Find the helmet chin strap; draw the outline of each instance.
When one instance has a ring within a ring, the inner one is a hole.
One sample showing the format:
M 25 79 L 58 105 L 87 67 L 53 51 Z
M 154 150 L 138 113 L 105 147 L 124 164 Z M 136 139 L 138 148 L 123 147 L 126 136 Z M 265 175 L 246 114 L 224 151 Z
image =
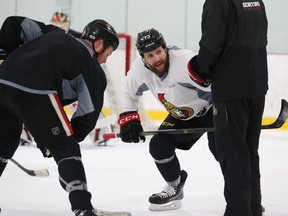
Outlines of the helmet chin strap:
M 92 42 L 92 48 L 94 52 L 95 57 L 97 58 L 99 54 L 100 53 L 97 53 L 95 49 L 94 42 Z
M 107 46 L 103 45 L 103 48 L 101 52 L 100 53 L 96 52 L 94 44 L 94 42 L 92 42 L 92 48 L 94 52 L 96 57 L 97 57 L 101 54 L 107 49 L 109 45 L 108 46 L 106 45 Z
M 151 70 L 151 68 L 147 61 L 143 58 L 145 57 L 142 57 L 142 62 L 143 62 L 145 67 L 150 70 Z

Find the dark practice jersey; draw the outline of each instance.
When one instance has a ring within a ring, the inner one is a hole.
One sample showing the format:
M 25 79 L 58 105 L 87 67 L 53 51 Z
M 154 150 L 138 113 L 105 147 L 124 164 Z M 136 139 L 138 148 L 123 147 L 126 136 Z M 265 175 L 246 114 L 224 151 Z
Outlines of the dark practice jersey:
M 72 127 L 74 131 L 75 138 L 79 141 L 83 140 L 90 131 L 94 128 L 103 104 L 103 94 L 107 83 L 105 75 L 92 50 L 83 40 L 77 39 L 69 34 L 65 34 L 64 31 L 56 31 L 44 35 L 26 43 L 12 52 L 5 60 L 0 69 L 0 83 L 14 87 L 23 91 L 38 94 L 42 94 L 57 93 L 64 106 L 70 102 L 78 100 L 78 107 L 71 120 Z
M 8 54 L 21 45 L 42 35 L 53 31 L 60 31 L 64 32 L 65 31 L 51 24 L 47 25 L 43 23 L 26 17 L 16 16 L 11 16 L 6 18 L 0 30 L 0 49 L 2 49 Z
M 81 38 L 82 34 L 82 32 L 79 32 L 72 29 L 69 29 L 68 32 L 70 34 L 77 38 Z
M 203 8 L 202 23 L 202 37 L 200 41 L 200 48 L 197 60 L 200 73 L 206 73 L 212 81 L 212 94 L 214 100 L 247 98 L 261 96 L 265 95 L 268 89 L 267 52 L 266 54 L 267 36 L 267 27 L 268 25 L 264 5 L 261 0 L 252 1 L 242 0 L 206 0 Z

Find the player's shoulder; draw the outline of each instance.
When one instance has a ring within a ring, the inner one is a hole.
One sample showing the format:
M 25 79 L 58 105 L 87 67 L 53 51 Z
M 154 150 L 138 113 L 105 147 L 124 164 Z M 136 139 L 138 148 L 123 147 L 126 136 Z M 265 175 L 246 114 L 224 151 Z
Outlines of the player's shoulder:
M 76 38 L 81 38 L 82 34 L 81 32 L 76 31 L 72 29 L 69 29 L 68 33 L 75 37 Z
M 179 47 L 174 45 L 169 45 L 168 47 L 167 45 L 168 51 L 170 56 L 180 57 L 187 56 L 193 56 L 197 54 L 195 51 L 182 48 Z
M 127 77 L 129 77 L 129 79 L 136 80 L 142 80 L 146 79 L 147 75 L 149 78 L 149 76 L 154 73 L 149 73 L 152 71 L 150 71 L 146 68 L 142 59 L 139 55 L 133 62 L 127 74 Z
M 176 62 L 180 64 L 186 62 L 192 58 L 194 56 L 198 54 L 195 51 L 186 49 L 180 48 L 176 46 L 167 46 L 170 60 L 170 63 Z
M 137 71 L 141 70 L 139 71 L 145 70 L 144 62 L 143 61 L 141 57 L 142 56 L 138 56 L 133 62 L 131 66 L 131 69 L 129 70 L 133 71 Z

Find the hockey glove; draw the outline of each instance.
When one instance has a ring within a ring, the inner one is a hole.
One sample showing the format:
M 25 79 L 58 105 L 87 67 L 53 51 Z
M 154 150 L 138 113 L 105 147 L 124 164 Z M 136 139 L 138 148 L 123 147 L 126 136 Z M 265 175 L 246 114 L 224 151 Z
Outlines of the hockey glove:
M 50 150 L 45 147 L 41 148 L 40 149 L 40 150 L 42 153 L 44 157 L 51 158 L 52 156 L 51 152 L 50 151 Z
M 206 78 L 205 74 L 199 72 L 196 62 L 197 60 L 197 56 L 194 56 L 188 63 L 188 69 L 190 78 L 199 85 L 203 87 L 207 87 L 210 86 L 211 83 L 209 79 Z
M 130 143 L 132 142 L 137 143 L 141 140 L 140 139 L 144 142 L 145 142 L 145 136 L 138 135 L 140 134 L 138 133 L 143 132 L 143 128 L 141 124 L 140 117 L 138 113 L 134 111 L 135 112 L 125 112 L 120 114 L 119 116 L 118 123 L 120 126 L 120 130 L 121 140 L 124 142 Z

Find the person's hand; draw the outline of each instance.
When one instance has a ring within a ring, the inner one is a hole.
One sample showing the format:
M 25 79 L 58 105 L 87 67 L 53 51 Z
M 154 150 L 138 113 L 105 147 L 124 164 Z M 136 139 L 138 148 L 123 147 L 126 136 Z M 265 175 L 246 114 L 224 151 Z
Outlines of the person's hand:
M 125 112 L 120 114 L 119 116 L 118 123 L 120 126 L 120 131 L 121 139 L 123 142 L 132 143 L 130 142 L 138 143 L 141 139 L 144 143 L 145 141 L 145 136 L 138 134 L 141 132 L 143 132 L 143 127 L 142 127 L 139 114 L 135 111 L 133 112 Z
M 42 153 L 44 157 L 51 158 L 52 156 L 51 152 L 50 151 L 50 150 L 45 147 L 41 148 L 40 149 L 40 150 Z
M 205 77 L 205 74 L 203 74 L 198 71 L 196 62 L 197 60 L 197 56 L 195 56 L 189 61 L 188 66 L 189 75 L 192 80 L 199 85 L 203 87 L 209 87 L 211 83 L 210 80 Z

